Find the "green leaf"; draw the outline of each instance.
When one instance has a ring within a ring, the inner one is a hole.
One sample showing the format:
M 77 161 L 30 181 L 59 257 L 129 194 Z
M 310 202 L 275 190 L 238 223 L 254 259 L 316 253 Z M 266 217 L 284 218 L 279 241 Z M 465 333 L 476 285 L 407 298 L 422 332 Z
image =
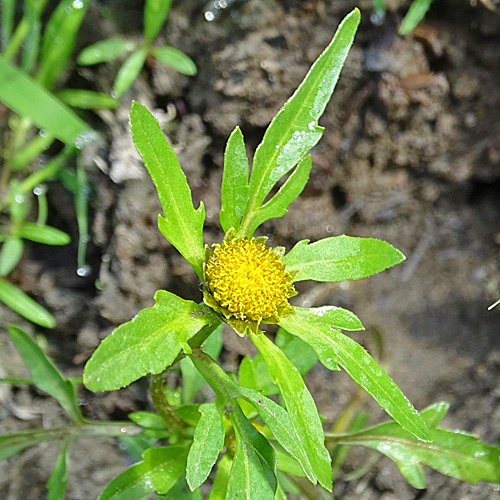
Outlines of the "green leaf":
M 288 272 L 298 272 L 293 281 L 312 280 L 330 282 L 359 279 L 373 275 L 399 263 L 405 259 L 404 255 L 387 242 L 371 238 L 357 238 L 346 236 L 338 236 L 323 239 L 309 245 L 309 240 L 300 240 L 282 259 Z
M 345 444 L 357 444 L 374 449 L 394 460 L 406 480 L 416 488 L 425 488 L 424 465 L 430 466 L 441 473 L 465 481 L 475 484 L 479 481 L 500 482 L 500 448 L 483 443 L 474 436 L 464 432 L 441 429 L 430 429 L 432 443 L 424 443 L 415 440 L 398 425 L 394 422 L 390 422 L 367 429 L 348 437 Z M 430 407 L 422 412 L 422 416 L 427 419 L 427 414 L 430 410 L 431 418 L 427 423 L 431 425 L 434 414 L 434 408 Z
M 67 484 L 69 456 L 71 441 L 68 437 L 61 442 L 59 451 L 49 480 L 47 484 L 48 490 L 48 495 L 47 500 L 64 500 L 66 491 Z
M 186 479 L 188 484 L 192 491 L 199 487 L 207 478 L 219 455 L 224 445 L 224 441 L 225 431 L 223 423 L 224 407 L 215 402 L 211 403 L 202 404 L 199 409 L 201 416 L 195 430 L 192 444 L 188 455 L 187 462 Z
M 275 184 L 296 165 L 319 140 L 322 136 L 323 128 L 318 126 L 318 122 L 332 94 L 351 45 L 360 20 L 360 12 L 355 8 L 340 24 L 332 41 L 312 66 L 302 83 L 272 121 L 255 153 L 250 181 L 250 190 L 251 196 L 242 223 L 246 237 L 251 235 L 248 229 L 259 207 Z
M 221 460 L 217 463 L 217 470 L 211 491 L 207 500 L 226 500 L 227 493 L 227 489 L 230 478 L 230 473 L 232 466 L 232 457 L 227 453 L 222 456 Z
M 154 447 L 157 440 L 155 438 L 145 437 L 142 435 L 125 435 L 123 436 L 119 436 L 120 441 L 126 446 L 127 452 L 131 455 L 133 459 L 137 462 L 141 461 L 142 456 L 145 451 L 150 448 Z
M 166 423 L 162 417 L 156 413 L 151 412 L 147 411 L 137 411 L 129 414 L 128 418 L 141 427 L 160 430 L 164 430 L 168 428 Z
M 83 418 L 78 403 L 75 387 L 69 380 L 66 380 L 49 358 L 45 354 L 39 346 L 21 329 L 14 326 L 8 326 L 8 332 L 13 342 L 25 362 L 31 373 L 34 384 L 40 389 L 56 399 L 74 422 L 82 422 Z
M 171 0 L 147 0 L 145 5 L 144 18 L 144 36 L 146 44 L 150 44 L 158 34 L 165 21 L 171 4 Z
M 422 20 L 429 9 L 432 0 L 413 0 L 409 10 L 402 23 L 399 29 L 399 34 L 407 34 L 411 32 L 418 24 Z
M 22 223 L 27 215 L 28 209 L 25 197 L 21 190 L 21 186 L 16 180 L 12 180 L 9 185 L 11 193 L 9 207 L 10 211 L 10 215 L 12 222 L 17 223 Z M 14 224 L 14 227 L 17 227 L 17 224 Z
M 28 26 L 27 33 L 22 43 L 23 52 L 21 62 L 21 68 L 26 72 L 31 73 L 33 67 L 38 58 L 41 36 L 41 28 L 42 24 L 40 20 L 44 1 L 40 2 L 37 0 L 25 0 L 24 5 L 25 14 L 23 18 L 26 22 Z
M 35 446 L 41 443 L 57 439 L 57 437 L 52 439 L 48 438 L 46 429 L 38 429 L 34 431 L 28 431 L 21 433 L 4 435 L 0 435 L 0 460 L 6 459 L 19 452 L 27 448 Z
M 200 489 L 196 489 L 195 491 L 191 491 L 188 485 L 184 476 L 181 476 L 170 490 L 166 493 L 162 495 L 157 495 L 157 500 L 203 500 Z
M 384 14 L 385 10 L 384 0 L 373 0 L 373 4 L 375 13 L 382 14 Z
M 19 151 L 16 154 L 12 160 L 12 168 L 14 172 L 22 169 L 31 161 L 48 148 L 54 142 L 54 136 L 47 132 L 39 134 Z
M 203 235 L 203 225 L 205 217 L 205 209 L 202 202 L 198 209 L 194 209 L 191 197 L 191 191 L 187 183 L 186 177 L 180 166 L 175 154 L 162 132 L 157 121 L 148 110 L 137 102 L 133 102 L 130 116 L 132 136 L 136 147 L 142 158 L 155 184 L 164 214 L 164 218 L 160 216 L 158 222 L 160 231 L 183 256 L 193 268 L 200 278 L 203 279 L 202 265 L 204 258 Z
M 119 98 L 132 84 L 138 76 L 144 65 L 147 56 L 147 52 L 145 48 L 141 48 L 133 52 L 121 67 L 117 75 L 114 85 L 114 94 L 116 98 Z
M 101 109 L 99 108 L 114 109 L 119 102 L 111 96 L 103 93 L 86 90 L 74 89 L 64 89 L 55 95 L 63 102 L 74 107 L 86 109 Z
M 323 364 L 328 367 L 329 360 L 342 366 L 358 385 L 367 391 L 387 413 L 391 416 L 406 430 L 423 441 L 431 441 L 428 430 L 418 413 L 391 378 L 387 375 L 362 346 L 343 334 L 334 330 L 328 321 L 328 312 L 322 316 L 303 308 L 295 308 L 296 314 L 281 319 L 280 325 L 290 333 L 296 335 L 314 348 Z
M 194 76 L 197 72 L 196 66 L 192 59 L 176 48 L 169 46 L 162 46 L 164 47 L 154 48 L 152 54 L 156 59 L 165 65 L 173 68 L 180 73 L 189 76 Z
M 82 50 L 77 59 L 78 64 L 83 65 L 92 65 L 112 60 L 127 52 L 135 49 L 136 45 L 133 41 L 116 38 L 111 38 L 109 39 L 100 41 L 93 44 Z
M 61 74 L 72 52 L 78 30 L 87 10 L 90 0 L 80 0 L 76 2 L 73 0 L 62 0 L 57 6 L 48 23 L 44 33 L 40 66 L 37 76 L 37 80 L 43 87 L 51 87 L 52 85 Z
M 17 264 L 21 258 L 24 249 L 24 245 L 23 240 L 19 238 L 14 236 L 9 236 L 3 244 L 0 251 L 0 276 L 4 276 L 9 274 L 14 268 Z
M 182 376 L 182 401 L 185 405 L 190 402 L 201 387 L 206 384 L 205 380 L 194 366 L 190 358 L 187 357 L 181 360 L 180 365 Z M 221 337 L 222 333 L 222 325 L 220 325 L 209 337 L 202 346 L 204 352 L 210 355 L 213 359 L 217 359 L 222 348 L 222 341 Z
M 97 134 L 71 110 L 33 80 L 25 73 L 0 56 L 0 100 L 17 114 L 30 120 L 39 128 L 43 129 L 65 143 L 81 147 L 84 143 L 93 139 Z
M 181 349 L 188 353 L 192 351 L 187 341 L 206 326 L 211 326 L 219 321 L 217 316 L 205 306 L 184 300 L 166 291 L 160 290 L 155 294 L 156 304 L 150 308 L 144 309 L 132 320 L 116 328 L 112 334 L 105 338 L 87 363 L 84 370 L 84 383 L 91 391 L 112 390 L 128 385 L 143 376 L 162 372 L 176 357 Z
M 219 216 L 222 228 L 226 232 L 232 227 L 237 231 L 247 203 L 248 199 L 249 162 L 246 153 L 243 135 L 239 127 L 236 127 L 229 137 L 224 156 L 224 163 L 221 193 L 221 210 Z
M 259 208 L 250 226 L 250 232 L 251 234 L 264 222 L 270 219 L 282 217 L 288 212 L 287 206 L 296 199 L 302 191 L 307 183 L 312 165 L 312 160 L 310 155 L 301 159 L 295 169 L 290 176 L 279 190 L 269 201 Z
M 50 226 L 37 224 L 28 222 L 24 222 L 18 229 L 17 234 L 21 237 L 36 242 L 43 243 L 49 245 L 67 245 L 71 240 L 70 236 L 64 232 Z
M 282 407 L 270 399 L 263 396 L 257 391 L 240 386 L 238 388 L 240 396 L 250 403 L 259 414 L 264 422 L 284 449 L 289 452 L 291 456 L 295 458 L 311 481 L 315 481 L 315 475 L 308 458 L 297 437 L 296 433 L 289 415 Z
M 239 407 L 235 407 L 231 413 L 231 419 L 235 428 L 236 440 L 236 449 L 231 470 L 226 499 L 231 500 L 239 500 L 243 498 L 247 500 L 274 500 L 276 485 L 276 478 L 273 486 L 270 482 L 270 474 L 275 474 L 277 463 L 273 450 L 266 439 L 249 423 Z M 269 459 L 273 461 L 272 465 L 268 464 Z M 274 456 L 269 458 L 270 452 Z
M 3 50 L 5 50 L 10 40 L 12 33 L 14 19 L 15 9 L 15 0 L 2 0 L 0 8 L 1 8 L 1 16 L 2 22 L 0 26 L 1 30 L 1 45 Z
M 0 278 L 0 300 L 19 314 L 34 323 L 46 328 L 54 328 L 56 323 L 54 318 L 49 312 L 28 296 L 12 284 Z
M 169 446 L 167 447 L 157 447 L 146 450 L 143 456 L 144 460 L 134 465 L 113 479 L 106 487 L 97 500 L 129 500 L 141 498 L 156 491 L 159 493 L 166 493 L 175 483 L 185 470 L 187 451 L 184 447 Z
M 269 373 L 273 381 L 278 384 L 283 402 L 290 416 L 300 445 L 304 450 L 310 463 L 310 468 L 314 473 L 315 477 L 310 478 L 312 482 L 319 481 L 322 486 L 331 491 L 332 486 L 331 482 L 330 457 L 324 445 L 324 435 L 320 419 L 314 401 L 298 371 L 278 347 L 273 344 L 261 331 L 254 333 L 250 333 L 251 340 L 265 359 Z

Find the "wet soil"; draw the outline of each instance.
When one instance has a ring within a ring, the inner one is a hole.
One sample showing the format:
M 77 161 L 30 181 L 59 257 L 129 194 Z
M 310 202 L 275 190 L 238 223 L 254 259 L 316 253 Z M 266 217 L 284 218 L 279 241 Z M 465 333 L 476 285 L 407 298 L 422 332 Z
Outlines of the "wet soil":
M 274 244 L 290 248 L 296 241 L 344 234 L 385 239 L 407 254 L 407 262 L 385 273 L 355 282 L 332 284 L 300 283 L 296 304 L 311 306 L 333 304 L 351 309 L 361 318 L 368 331 L 352 336 L 377 353 L 376 333 L 383 339 L 383 365 L 418 409 L 443 399 L 451 404 L 444 425 L 472 432 L 490 444 L 500 442 L 500 308 L 489 312 L 486 307 L 497 299 L 500 288 L 500 8 L 489 10 L 495 2 L 435 1 L 427 18 L 412 35 L 400 36 L 396 31 L 409 2 L 387 1 L 388 12 L 384 24 L 371 23 L 371 1 L 251 0 L 238 2 L 212 22 L 205 21 L 203 3 L 194 0 L 175 3 L 160 39 L 187 52 L 199 67 L 197 76 L 189 78 L 151 62 L 122 100 L 118 111 L 89 117 L 104 137 L 84 151 L 84 159 L 92 185 L 89 254 L 90 274 L 83 279 L 75 274 L 76 246 L 55 249 L 33 244 L 11 279 L 49 308 L 57 318 L 57 329 L 43 332 L 2 308 L 0 364 L 3 376 L 29 376 L 2 328 L 12 322 L 46 338 L 49 353 L 68 376 L 80 376 L 85 361 L 111 330 L 153 303 L 153 293 L 161 287 L 186 298 L 201 301 L 200 284 L 191 269 L 157 231 L 155 220 L 160 207 L 152 184 L 132 145 L 128 130 L 128 114 L 132 98 L 154 110 L 186 171 L 196 205 L 202 199 L 207 207 L 206 243 L 220 242 L 222 235 L 217 216 L 225 139 L 237 124 L 243 129 L 249 153 L 255 149 L 272 117 L 300 82 L 310 65 L 329 41 L 342 17 L 356 5 L 362 8 L 362 23 L 334 96 L 320 122 L 326 129 L 322 141 L 312 150 L 313 168 L 308 186 L 282 219 L 269 221 L 258 230 Z M 500 499 L 500 487 L 488 484 L 467 485 L 427 469 L 428 489 L 419 492 L 408 485 L 388 458 L 376 461 L 360 479 L 350 479 L 350 474 L 367 463 L 372 454 L 354 448 L 334 487 L 334 499 L 398 500 Z M 105 484 L 131 461 L 113 439 L 98 444 L 80 441 L 73 448 L 67 499 L 95 499 Z M 50 443 L 24 452 L 0 464 L 0 499 L 42 499 L 58 446 Z M 31 387 L 0 386 L 2 433 L 66 423 L 58 406 Z M 128 36 L 140 36 L 142 9 L 138 2 L 111 2 L 93 5 L 83 27 L 82 47 L 118 32 Z M 129 411 L 150 408 L 144 381 L 108 395 L 80 390 L 86 416 L 98 419 L 125 419 Z M 306 379 L 328 427 L 357 390 L 346 375 L 315 366 Z M 77 237 L 71 196 L 55 182 L 49 189 L 51 223 Z M 103 65 L 93 68 L 74 68 L 68 79 L 108 93 L 118 66 Z M 253 352 L 249 342 L 225 331 L 222 359 L 227 369 L 234 369 L 243 355 Z M 363 406 L 375 423 L 384 419 L 383 412 L 367 398 Z

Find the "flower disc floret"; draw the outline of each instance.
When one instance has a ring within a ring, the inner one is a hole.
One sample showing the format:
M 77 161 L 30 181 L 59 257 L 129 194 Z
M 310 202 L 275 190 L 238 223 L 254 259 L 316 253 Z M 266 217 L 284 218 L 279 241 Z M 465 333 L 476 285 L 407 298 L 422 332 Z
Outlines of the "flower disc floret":
M 223 314 L 227 320 L 234 318 L 245 323 L 248 327 L 257 326 L 262 321 L 275 324 L 279 319 L 279 315 L 286 311 L 292 311 L 287 299 L 297 294 L 292 283 L 293 278 L 281 261 L 282 249 L 273 249 L 264 244 L 265 238 L 246 238 L 238 239 L 234 238 L 225 240 L 221 245 L 217 244 L 213 245 L 214 249 L 208 256 L 205 265 L 205 302 Z M 244 333 L 240 324 L 239 333 Z M 233 322 L 227 321 L 234 327 Z

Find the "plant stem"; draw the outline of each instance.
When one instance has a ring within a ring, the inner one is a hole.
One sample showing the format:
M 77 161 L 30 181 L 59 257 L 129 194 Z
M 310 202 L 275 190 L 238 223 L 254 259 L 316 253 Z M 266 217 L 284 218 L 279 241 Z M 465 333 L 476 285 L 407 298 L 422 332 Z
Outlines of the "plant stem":
M 177 414 L 166 398 L 163 381 L 166 373 L 167 373 L 171 366 L 171 365 L 165 370 L 161 374 L 151 375 L 150 387 L 150 391 L 153 403 L 158 413 L 165 421 L 171 430 L 175 432 L 180 432 L 188 426 Z

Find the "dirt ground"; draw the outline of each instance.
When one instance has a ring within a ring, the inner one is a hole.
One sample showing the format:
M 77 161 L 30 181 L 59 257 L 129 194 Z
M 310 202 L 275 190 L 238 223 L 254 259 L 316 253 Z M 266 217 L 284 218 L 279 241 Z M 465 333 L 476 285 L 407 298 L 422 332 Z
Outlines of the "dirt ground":
M 335 304 L 353 310 L 368 330 L 353 337 L 374 350 L 373 331 L 381 332 L 384 343 L 384 362 L 393 378 L 418 409 L 442 399 L 452 404 L 444 425 L 465 430 L 492 444 L 500 443 L 500 309 L 486 311 L 500 292 L 500 7 L 496 1 L 435 0 L 426 19 L 411 36 L 399 36 L 396 31 L 409 2 L 387 1 L 388 14 L 382 25 L 371 22 L 371 1 L 238 0 L 211 23 L 204 18 L 208 3 L 190 0 L 175 3 L 160 38 L 191 56 L 199 67 L 196 77 L 186 77 L 151 61 L 115 111 L 89 117 L 104 137 L 84 150 L 84 159 L 92 185 L 89 254 L 90 275 L 83 278 L 76 275 L 76 246 L 50 248 L 34 244 L 11 277 L 55 314 L 57 329 L 42 332 L 3 307 L 0 311 L 0 376 L 29 376 L 5 333 L 5 324 L 14 323 L 45 336 L 49 353 L 68 376 L 80 376 L 86 359 L 114 327 L 132 318 L 142 308 L 152 305 L 154 292 L 161 288 L 200 302 L 200 286 L 195 274 L 155 228 L 159 205 L 152 183 L 133 148 L 128 129 L 128 115 L 132 98 L 154 110 L 186 171 L 196 205 L 202 199 L 207 207 L 206 243 L 219 242 L 223 236 L 217 218 L 224 144 L 235 125 L 242 127 L 250 154 L 255 149 L 272 117 L 297 86 L 316 57 L 328 43 L 342 17 L 356 5 L 362 9 L 362 23 L 333 98 L 320 122 L 326 129 L 322 141 L 312 150 L 313 168 L 308 186 L 284 218 L 267 222 L 259 231 L 273 245 L 292 246 L 296 241 L 344 234 L 385 239 L 405 253 L 406 262 L 387 272 L 356 282 L 332 284 L 301 283 L 295 305 Z M 359 479 L 351 480 L 349 474 L 366 464 L 372 454 L 355 448 L 335 485 L 332 498 L 350 500 L 475 500 L 500 498 L 500 487 L 489 484 L 468 485 L 427 470 L 428 488 L 420 492 L 407 485 L 391 461 L 382 457 Z M 131 462 L 112 438 L 99 443 L 80 441 L 73 446 L 67 500 L 95 499 L 106 483 Z M 28 450 L 0 464 L 0 499 L 46 499 L 45 486 L 58 448 L 54 443 Z M 31 387 L 1 385 L 0 390 L 0 423 L 3 433 L 63 424 L 66 420 L 55 403 Z M 80 48 L 117 33 L 140 37 L 143 2 L 112 0 L 93 4 L 81 29 Z M 93 394 L 82 389 L 80 395 L 86 417 L 97 419 L 125 419 L 129 411 L 149 408 L 146 383 L 141 381 L 119 392 Z M 347 376 L 316 366 L 305 379 L 328 426 L 357 390 Z M 109 93 L 118 65 L 101 65 L 91 68 L 72 68 L 67 84 Z M 49 189 L 51 223 L 77 237 L 71 195 L 55 182 Z M 241 356 L 253 352 L 249 342 L 225 331 L 222 358 L 227 369 L 235 369 Z M 382 411 L 367 398 L 365 408 L 376 422 L 385 419 Z

